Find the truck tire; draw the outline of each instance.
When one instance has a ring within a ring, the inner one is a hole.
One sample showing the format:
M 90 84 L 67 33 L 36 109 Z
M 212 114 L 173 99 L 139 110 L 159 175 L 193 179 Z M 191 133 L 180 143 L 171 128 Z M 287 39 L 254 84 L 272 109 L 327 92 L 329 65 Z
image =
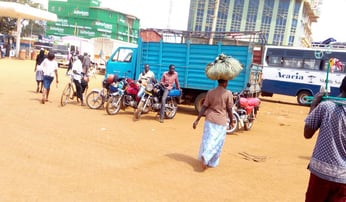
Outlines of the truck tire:
M 207 93 L 203 93 L 199 94 L 196 98 L 194 103 L 195 109 L 198 113 L 199 113 L 201 109 L 205 99 Z
M 303 97 L 308 96 L 312 96 L 312 93 L 308 91 L 304 90 L 302 91 L 300 91 L 297 95 L 297 102 L 301 105 L 305 106 L 308 105 L 307 100 Z

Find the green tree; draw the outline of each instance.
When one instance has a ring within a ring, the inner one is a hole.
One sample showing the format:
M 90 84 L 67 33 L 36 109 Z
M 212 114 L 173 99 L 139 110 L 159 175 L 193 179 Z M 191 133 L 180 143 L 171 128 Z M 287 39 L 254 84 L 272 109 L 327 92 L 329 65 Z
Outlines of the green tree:
M 33 35 L 43 35 L 45 32 L 45 23 L 44 21 L 32 20 L 27 20 L 29 21 L 25 21 L 21 24 L 27 23 L 26 22 L 28 23 L 24 26 L 23 26 L 21 34 L 22 37 L 31 37 Z

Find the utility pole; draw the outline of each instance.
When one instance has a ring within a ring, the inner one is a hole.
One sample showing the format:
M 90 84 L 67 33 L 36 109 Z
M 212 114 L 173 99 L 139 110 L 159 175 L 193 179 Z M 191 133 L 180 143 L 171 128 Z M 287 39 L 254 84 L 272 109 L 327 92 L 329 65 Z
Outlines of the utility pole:
M 168 19 L 167 25 L 167 29 L 170 29 L 171 25 L 170 26 L 171 22 L 172 8 L 173 4 L 172 0 L 170 0 L 169 4 Z
M 213 16 L 212 27 L 211 32 L 212 32 L 210 36 L 209 43 L 211 46 L 213 43 L 214 33 L 216 30 L 216 26 L 218 17 L 219 3 L 220 3 L 219 0 L 215 0 L 214 14 Z

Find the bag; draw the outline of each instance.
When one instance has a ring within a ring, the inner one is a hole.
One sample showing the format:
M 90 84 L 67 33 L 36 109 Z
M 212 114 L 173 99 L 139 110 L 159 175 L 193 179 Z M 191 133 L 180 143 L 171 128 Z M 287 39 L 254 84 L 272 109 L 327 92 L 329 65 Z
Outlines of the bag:
M 243 68 L 241 63 L 237 60 L 229 56 L 223 54 L 218 55 L 213 63 L 209 63 L 206 67 L 205 72 L 208 78 L 214 80 L 221 80 L 219 79 L 226 80 L 231 80 L 238 76 L 240 72 L 241 72 Z

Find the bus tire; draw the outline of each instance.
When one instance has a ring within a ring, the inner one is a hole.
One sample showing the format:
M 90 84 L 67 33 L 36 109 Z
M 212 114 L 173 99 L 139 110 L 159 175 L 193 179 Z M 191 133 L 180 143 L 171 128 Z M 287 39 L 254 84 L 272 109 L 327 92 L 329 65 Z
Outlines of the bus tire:
M 196 98 L 194 102 L 195 110 L 199 113 L 202 108 L 202 106 L 206 96 L 206 93 L 203 93 L 199 94 Z
M 307 105 L 309 105 L 309 103 L 307 103 L 307 99 L 306 101 L 305 96 L 312 96 L 312 93 L 308 91 L 304 90 L 302 91 L 300 91 L 297 95 L 297 100 L 298 104 L 306 106 Z

